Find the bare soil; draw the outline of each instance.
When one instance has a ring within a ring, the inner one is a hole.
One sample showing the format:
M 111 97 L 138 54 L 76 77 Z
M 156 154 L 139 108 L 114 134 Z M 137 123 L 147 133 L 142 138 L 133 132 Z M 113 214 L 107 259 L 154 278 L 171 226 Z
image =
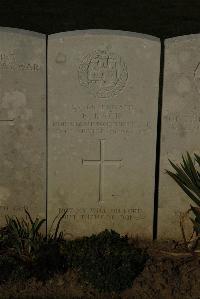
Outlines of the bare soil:
M 133 282 L 132 288 L 125 290 L 119 294 L 113 293 L 101 293 L 94 289 L 84 281 L 82 281 L 78 273 L 74 271 L 69 271 L 63 275 L 56 275 L 51 279 L 44 283 L 38 282 L 34 279 L 26 281 L 22 281 L 10 282 L 0 286 L 0 299 L 16 298 L 20 299 L 27 298 L 57 298 L 62 299 L 66 298 L 75 299 L 89 299 L 93 298 L 98 299 L 169 299 L 200 299 L 200 255 L 197 251 L 196 253 L 187 252 L 183 246 L 178 245 L 174 242 L 150 242 L 138 241 L 140 246 L 148 248 L 148 253 L 150 257 L 145 266 L 143 271 Z

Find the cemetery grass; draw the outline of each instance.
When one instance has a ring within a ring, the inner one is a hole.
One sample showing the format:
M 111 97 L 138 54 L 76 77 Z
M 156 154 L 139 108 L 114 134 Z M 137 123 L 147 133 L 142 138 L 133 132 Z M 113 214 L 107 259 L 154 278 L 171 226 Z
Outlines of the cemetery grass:
M 87 299 L 91 298 L 108 299 L 152 299 L 150 298 L 159 299 L 172 298 L 179 299 L 200 298 L 200 289 L 199 285 L 200 269 L 200 257 L 197 253 L 186 251 L 183 245 L 174 241 L 150 241 L 138 239 L 133 239 L 129 238 L 128 241 L 134 248 L 142 249 L 148 256 L 143 269 L 132 282 L 130 287 L 119 292 L 103 292 L 95 288 L 86 280 L 80 275 L 79 269 L 69 269 L 62 273 L 58 273 L 53 275 L 47 279 L 42 281 L 32 277 L 28 279 L 24 279 L 19 276 L 13 280 L 8 279 L 7 281 L 0 285 L 0 299 L 16 298 L 47 298 L 51 299 L 55 298 Z

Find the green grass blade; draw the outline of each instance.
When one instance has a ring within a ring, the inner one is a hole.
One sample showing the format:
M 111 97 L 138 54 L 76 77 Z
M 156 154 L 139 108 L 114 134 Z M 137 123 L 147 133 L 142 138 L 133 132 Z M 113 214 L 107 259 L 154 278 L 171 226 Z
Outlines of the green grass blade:
M 30 214 L 26 208 L 24 208 L 25 212 L 26 213 L 31 224 L 32 226 L 33 224 L 34 223 Z
M 187 151 L 187 159 L 188 171 L 189 171 L 191 175 L 190 176 L 194 183 L 197 184 L 198 179 L 196 171 L 194 164 L 194 162 L 193 162 L 191 157 L 189 153 Z
M 37 236 L 39 233 L 39 231 L 44 222 L 46 222 L 46 219 L 40 219 L 42 220 L 37 219 L 36 220 L 32 227 L 33 233 L 33 237 Z
M 50 227 L 49 231 L 48 232 L 49 237 L 50 236 L 52 231 L 53 226 L 57 218 L 59 217 L 60 213 L 60 211 L 54 218 Z
M 66 215 L 67 211 L 67 209 L 61 216 L 57 224 L 54 236 L 54 240 L 55 239 L 57 238 L 57 234 L 59 229 L 60 224 L 65 215 Z
M 196 160 L 200 167 L 200 156 L 196 154 L 194 154 Z
M 173 163 L 173 162 L 169 160 L 169 161 L 171 165 L 176 171 L 177 173 L 175 174 L 182 182 L 186 187 L 196 194 L 199 199 L 200 197 L 200 188 L 199 188 L 194 180 L 193 176 L 189 170 L 186 168 L 189 168 L 188 167 L 187 163 L 184 169 L 186 169 L 184 172 L 179 166 L 178 166 Z M 186 162 L 183 157 L 184 165 Z
M 200 208 L 199 207 L 195 207 L 191 206 L 191 209 L 194 214 L 196 218 L 195 221 L 199 223 L 200 225 Z

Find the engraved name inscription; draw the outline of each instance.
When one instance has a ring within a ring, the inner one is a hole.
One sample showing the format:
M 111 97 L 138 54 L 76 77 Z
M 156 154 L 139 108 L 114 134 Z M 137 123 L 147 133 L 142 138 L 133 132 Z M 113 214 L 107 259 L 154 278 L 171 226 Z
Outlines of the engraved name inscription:
M 150 130 L 152 126 L 150 120 L 145 120 L 139 111 L 137 111 L 133 105 L 124 104 L 120 105 L 99 105 L 95 104 L 91 105 L 86 105 L 70 105 L 66 107 L 68 112 L 70 112 L 70 119 L 68 116 L 68 120 L 55 120 L 52 122 L 52 126 L 58 133 L 71 134 L 80 133 L 78 134 L 96 135 L 94 134 L 107 135 L 114 135 L 123 134 L 127 135 L 136 132 L 136 131 L 142 134 L 144 134 Z

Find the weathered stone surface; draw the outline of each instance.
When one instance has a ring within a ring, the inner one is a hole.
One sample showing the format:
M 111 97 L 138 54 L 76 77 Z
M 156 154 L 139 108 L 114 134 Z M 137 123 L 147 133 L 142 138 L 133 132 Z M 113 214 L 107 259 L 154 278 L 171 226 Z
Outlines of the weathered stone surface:
M 148 36 L 128 32 L 92 30 L 57 34 L 49 36 L 48 49 L 48 82 L 49 90 L 48 99 L 49 123 L 48 196 L 48 212 L 49 226 L 57 213 L 68 210 L 62 225 L 65 234 L 73 237 L 95 233 L 107 228 L 112 228 L 123 234 L 137 235 L 152 238 L 153 210 L 154 178 L 156 149 L 156 129 L 160 56 L 160 43 L 158 39 Z
M 45 85 L 46 71 L 45 62 L 46 44 L 44 35 L 22 30 L 7 28 L 0 28 L 0 225 L 5 221 L 4 215 L 14 215 L 19 216 L 24 215 L 24 207 L 28 208 L 32 215 L 41 215 L 45 216 L 45 115 L 46 90 Z
M 182 154 L 186 155 L 186 151 L 193 155 L 194 152 L 200 154 L 200 140 L 199 136 L 200 130 L 200 83 L 199 79 L 200 47 L 200 35 L 190 35 L 166 40 L 165 45 L 165 58 L 164 85 L 162 123 L 161 146 L 160 181 L 159 200 L 159 211 L 158 232 L 160 238 L 181 238 L 181 232 L 179 223 L 180 213 L 184 212 L 189 209 L 191 201 L 173 180 L 165 173 L 165 169 L 173 170 L 168 161 L 169 159 L 178 164 L 182 161 Z M 187 221 L 185 228 L 187 234 L 191 235 L 191 223 Z

